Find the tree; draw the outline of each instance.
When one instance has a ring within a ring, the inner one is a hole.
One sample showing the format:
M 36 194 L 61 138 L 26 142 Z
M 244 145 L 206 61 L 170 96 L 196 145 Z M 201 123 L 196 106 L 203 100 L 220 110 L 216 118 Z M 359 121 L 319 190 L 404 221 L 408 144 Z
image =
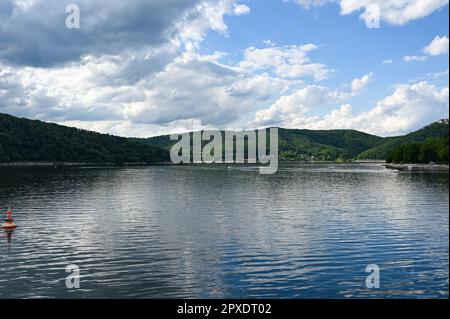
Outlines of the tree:
M 420 148 L 418 159 L 419 163 L 424 163 L 437 162 L 438 159 L 435 145 L 429 140 L 427 140 Z
M 449 146 L 448 144 L 439 148 L 438 153 L 438 159 L 440 163 L 449 163 Z
M 418 161 L 419 152 L 421 147 L 422 146 L 418 143 L 414 143 L 412 144 L 408 144 L 403 146 L 402 153 L 402 162 L 409 163 L 417 163 Z
M 449 157 L 448 150 L 449 152 L 448 135 L 443 137 L 433 137 L 428 139 L 421 143 L 414 143 L 401 145 L 392 150 L 386 157 L 386 162 L 403 163 L 428 163 L 432 162 L 445 163 L 449 163 Z

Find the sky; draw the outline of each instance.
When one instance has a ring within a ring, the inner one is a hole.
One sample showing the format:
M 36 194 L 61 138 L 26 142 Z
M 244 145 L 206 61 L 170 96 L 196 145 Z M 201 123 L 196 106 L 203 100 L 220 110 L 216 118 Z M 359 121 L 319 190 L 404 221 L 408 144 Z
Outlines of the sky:
M 199 124 L 208 129 L 251 129 L 271 126 L 314 129 L 354 129 L 382 136 L 392 136 L 408 133 L 449 115 L 449 44 L 448 35 L 449 15 L 448 0 L 140 0 L 0 0 L 0 113 L 40 120 L 121 136 L 145 137 L 190 131 Z M 65 12 L 68 4 L 76 4 L 80 12 L 80 28 L 67 28 L 66 21 L 72 12 Z

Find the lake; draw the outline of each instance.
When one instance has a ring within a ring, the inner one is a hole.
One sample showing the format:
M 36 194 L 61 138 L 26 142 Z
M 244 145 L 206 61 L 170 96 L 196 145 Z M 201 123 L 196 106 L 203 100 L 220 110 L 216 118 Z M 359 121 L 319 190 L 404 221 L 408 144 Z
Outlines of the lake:
M 0 206 L 3 213 L 11 203 L 18 228 L 12 233 L 3 232 L 0 244 L 0 298 L 368 298 L 448 298 L 449 175 L 445 173 L 405 173 L 387 169 L 379 164 L 318 164 L 282 163 L 276 175 L 259 175 L 256 167 L 208 165 L 171 167 L 165 166 L 126 168 L 0 168 Z M 66 289 L 66 266 L 70 264 L 78 265 L 81 277 L 79 289 Z M 380 271 L 380 288 L 366 288 L 366 265 L 376 264 Z

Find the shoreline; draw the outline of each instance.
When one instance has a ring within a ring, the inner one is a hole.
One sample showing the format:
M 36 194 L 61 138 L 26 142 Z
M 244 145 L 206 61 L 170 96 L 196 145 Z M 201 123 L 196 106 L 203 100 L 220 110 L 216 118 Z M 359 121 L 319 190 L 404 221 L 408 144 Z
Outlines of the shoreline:
M 449 172 L 449 165 L 443 164 L 406 164 L 408 163 L 403 164 L 389 163 L 390 164 L 385 164 L 384 166 L 389 169 L 395 169 L 400 171 L 415 172 Z
M 32 167 L 51 168 L 63 168 L 104 167 L 134 167 L 157 166 L 202 165 L 207 163 L 174 164 L 170 162 L 157 162 L 153 163 L 139 162 L 128 162 L 120 164 L 110 162 L 100 163 L 78 162 L 28 162 L 0 163 L 0 168 L 9 168 L 13 167 L 20 168 Z M 399 171 L 414 172 L 449 172 L 449 165 L 441 164 L 407 164 L 385 163 L 385 161 L 373 160 L 358 160 L 345 162 L 331 161 L 286 161 L 280 160 L 279 163 L 290 163 L 319 164 L 379 164 L 389 169 L 394 169 Z M 230 165 L 230 163 L 213 163 L 217 165 Z M 245 165 L 249 163 L 234 164 L 241 165 Z
M 150 166 L 173 165 L 169 162 L 157 162 L 153 163 L 141 162 L 126 162 L 122 164 L 113 163 L 109 162 L 101 163 L 77 162 L 35 162 L 29 161 L 31 162 L 20 162 L 4 163 L 0 163 L 0 168 L 3 167 L 53 167 L 57 168 L 62 167 L 126 167 L 133 166 L 131 167 L 144 166 Z
M 80 162 L 48 162 L 44 161 L 40 162 L 28 161 L 21 161 L 23 162 L 0 163 L 0 168 L 16 167 L 20 168 L 31 167 L 54 168 L 67 168 L 76 167 L 80 168 L 87 167 L 133 167 L 156 166 L 176 166 L 213 164 L 214 165 L 253 165 L 256 163 L 186 163 L 174 164 L 171 162 L 156 162 L 152 163 L 142 162 L 126 162 L 122 164 L 119 164 L 111 162 L 100 163 Z M 386 161 L 372 160 L 337 161 L 307 160 L 309 161 L 279 160 L 279 164 L 284 163 L 322 164 L 384 164 Z

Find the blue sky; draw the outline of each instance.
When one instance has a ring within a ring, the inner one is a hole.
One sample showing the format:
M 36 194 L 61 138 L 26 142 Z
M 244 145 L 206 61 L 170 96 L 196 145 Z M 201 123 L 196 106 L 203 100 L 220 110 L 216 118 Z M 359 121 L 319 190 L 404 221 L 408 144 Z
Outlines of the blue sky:
M 448 67 L 448 55 L 441 55 L 425 62 L 407 63 L 403 62 L 403 56 L 419 54 L 422 48 L 429 44 L 436 35 L 448 36 L 448 27 L 449 21 L 448 6 L 436 11 L 428 17 L 413 21 L 402 27 L 385 24 L 378 28 L 368 28 L 361 21 L 358 14 L 343 17 L 339 13 L 339 6 L 330 4 L 320 7 L 305 9 L 293 1 L 289 2 L 275 0 L 244 2 L 251 7 L 251 14 L 240 17 L 227 17 L 228 37 L 212 31 L 208 34 L 200 51 L 206 54 L 221 51 L 229 53 L 228 61 L 235 62 L 241 59 L 244 50 L 250 46 L 267 47 L 264 40 L 270 40 L 280 46 L 296 44 L 315 43 L 321 48 L 314 54 L 315 60 L 331 66 L 336 72 L 322 83 L 329 86 L 336 87 L 368 72 L 373 72 L 375 78 L 369 90 L 362 96 L 355 98 L 360 110 L 368 110 L 373 102 L 391 91 L 392 86 L 423 77 L 429 73 L 446 71 Z M 443 85 L 448 85 L 448 75 L 432 81 Z M 392 60 L 392 64 L 382 64 L 388 60 Z
M 245 129 L 269 126 L 318 129 L 355 129 L 383 136 L 404 134 L 448 115 L 448 0 L 363 0 L 176 0 L 166 1 L 138 0 L 128 3 L 118 0 L 0 0 L 0 112 L 124 136 L 149 136 L 192 130 L 192 123 L 200 121 L 206 128 Z M 80 7 L 81 28 L 69 29 L 64 24 L 68 14 L 65 9 L 72 2 Z M 374 27 L 366 22 L 372 17 L 379 23 Z

